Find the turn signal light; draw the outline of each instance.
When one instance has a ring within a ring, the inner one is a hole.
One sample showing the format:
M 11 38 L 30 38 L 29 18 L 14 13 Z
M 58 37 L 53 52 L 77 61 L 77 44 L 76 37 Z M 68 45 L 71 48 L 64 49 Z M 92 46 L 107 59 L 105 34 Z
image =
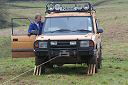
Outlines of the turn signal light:
M 35 44 L 35 48 L 38 48 L 39 46 L 38 41 L 36 41 Z
M 91 39 L 89 42 L 89 46 L 92 47 L 94 46 L 94 43 Z

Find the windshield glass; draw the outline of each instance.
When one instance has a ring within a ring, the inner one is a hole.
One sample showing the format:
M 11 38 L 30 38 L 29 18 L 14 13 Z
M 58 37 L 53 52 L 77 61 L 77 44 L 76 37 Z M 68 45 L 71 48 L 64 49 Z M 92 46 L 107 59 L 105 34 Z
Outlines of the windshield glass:
M 49 17 L 51 18 L 46 18 L 46 20 L 44 26 L 44 34 L 50 34 L 48 33 L 53 34 L 60 34 L 64 33 L 62 34 L 68 34 L 66 33 L 71 34 L 83 34 L 91 32 L 93 32 L 92 20 L 91 17 Z

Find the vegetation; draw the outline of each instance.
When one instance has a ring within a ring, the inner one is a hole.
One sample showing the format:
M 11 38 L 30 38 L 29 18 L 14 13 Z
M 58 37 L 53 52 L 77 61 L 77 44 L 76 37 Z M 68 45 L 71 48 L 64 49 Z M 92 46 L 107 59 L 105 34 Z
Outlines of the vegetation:
M 53 71 L 44 75 L 38 76 L 33 76 L 33 71 L 29 72 L 22 76 L 7 83 L 7 85 L 9 84 L 14 85 L 61 85 L 94 85 L 92 84 L 99 85 L 128 85 L 128 43 L 127 45 L 128 39 L 128 27 L 127 23 L 128 19 L 128 4 L 128 0 L 115 0 L 103 3 L 98 6 L 96 6 L 97 12 L 97 16 L 101 25 L 104 29 L 103 40 L 103 66 L 101 70 L 96 74 L 92 76 L 87 76 L 84 74 L 86 66 L 86 65 L 80 66 L 82 65 L 66 65 L 63 67 L 55 67 Z M 3 30 L 3 28 L 0 32 L 0 80 L 0 84 L 30 69 L 34 68 L 34 58 L 26 59 L 12 59 L 10 50 L 11 48 L 10 42 L 9 31 Z M 18 7 L 10 6 L 9 13 L 10 13 L 10 17 L 29 17 L 33 18 L 35 13 L 39 12 L 43 15 L 45 15 L 44 10 L 43 8 L 35 8 L 31 9 L 29 8 L 23 9 L 20 7 Z M 16 2 L 16 6 L 24 6 L 21 4 L 26 2 L 22 2 L 20 3 Z M 31 5 L 32 4 L 28 3 L 25 5 L 31 6 Z M 32 7 L 34 7 L 33 3 Z
M 0 0 L 0 28 L 2 28 L 7 25 L 7 19 L 6 21 L 7 17 L 7 13 L 6 6 L 5 4 L 6 0 Z

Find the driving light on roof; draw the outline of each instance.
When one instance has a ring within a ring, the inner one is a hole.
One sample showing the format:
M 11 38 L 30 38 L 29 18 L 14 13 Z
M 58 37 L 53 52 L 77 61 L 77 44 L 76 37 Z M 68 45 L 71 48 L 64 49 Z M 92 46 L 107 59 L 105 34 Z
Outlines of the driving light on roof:
M 88 10 L 89 8 L 89 6 L 85 5 L 84 8 L 84 10 Z
M 50 11 L 54 10 L 54 8 L 50 7 L 52 8 L 49 8 Z
M 55 10 L 61 10 L 61 5 L 60 4 L 56 4 L 55 6 Z
M 74 7 L 74 10 L 82 10 L 82 7 L 80 6 L 78 7 Z
M 51 3 L 48 8 L 48 10 L 53 11 L 54 9 L 54 7 Z

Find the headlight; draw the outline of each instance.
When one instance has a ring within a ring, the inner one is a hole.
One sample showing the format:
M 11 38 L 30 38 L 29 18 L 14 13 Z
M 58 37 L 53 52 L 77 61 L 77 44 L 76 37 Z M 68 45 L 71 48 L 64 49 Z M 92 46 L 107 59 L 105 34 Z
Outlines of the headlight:
M 80 47 L 94 47 L 94 42 L 91 40 L 87 41 L 80 41 Z
M 57 41 L 51 41 L 50 44 L 53 45 L 57 45 Z
M 39 42 L 39 48 L 47 48 L 47 42 Z
M 53 5 L 49 5 L 48 10 L 53 11 L 54 10 L 54 6 Z
M 76 45 L 76 41 L 70 41 L 70 45 Z
M 89 41 L 80 41 L 80 47 L 89 47 Z

